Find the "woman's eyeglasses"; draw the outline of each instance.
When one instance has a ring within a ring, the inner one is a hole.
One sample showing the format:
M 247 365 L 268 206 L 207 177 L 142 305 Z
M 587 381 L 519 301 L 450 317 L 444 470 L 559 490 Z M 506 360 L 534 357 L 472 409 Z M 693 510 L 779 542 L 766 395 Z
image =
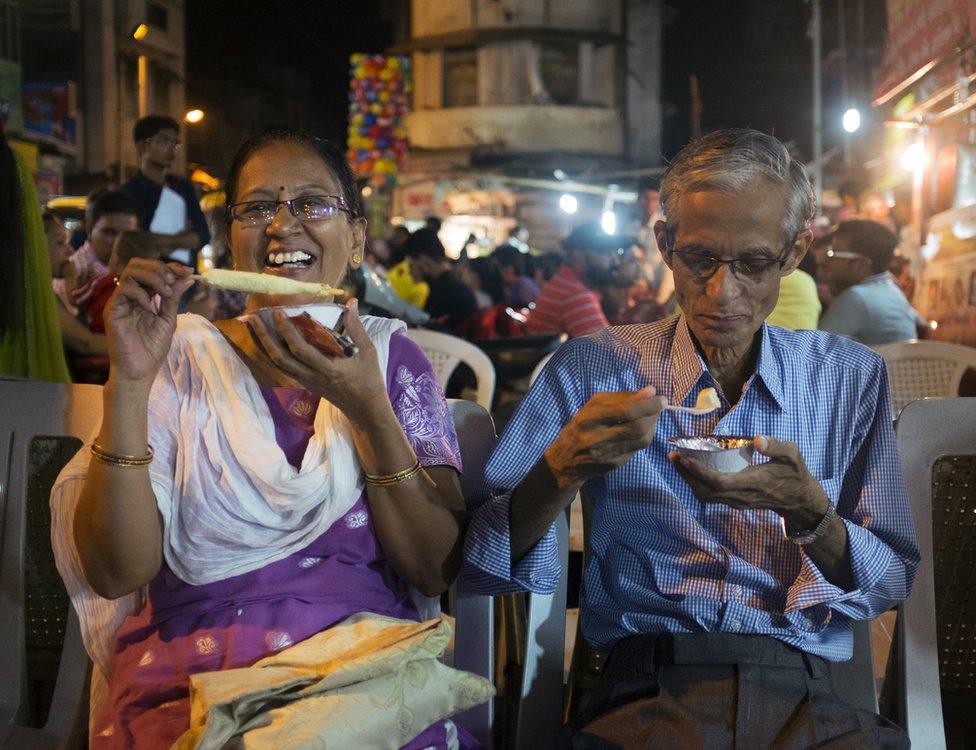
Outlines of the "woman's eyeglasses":
M 245 227 L 266 226 L 272 222 L 283 204 L 293 216 L 303 223 L 332 219 L 340 212 L 351 212 L 343 197 L 331 195 L 316 195 L 278 201 L 272 200 L 262 200 L 242 202 L 229 206 L 230 217 Z

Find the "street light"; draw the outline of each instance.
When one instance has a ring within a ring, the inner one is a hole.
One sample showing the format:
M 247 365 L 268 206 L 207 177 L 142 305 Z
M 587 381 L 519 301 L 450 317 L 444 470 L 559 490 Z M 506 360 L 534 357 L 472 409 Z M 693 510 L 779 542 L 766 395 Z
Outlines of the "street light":
M 189 124 L 195 124 L 200 123 L 204 119 L 205 115 L 204 111 L 199 109 L 191 109 L 184 115 L 184 121 Z
M 861 116 L 858 109 L 851 107 L 846 110 L 843 115 L 842 122 L 844 130 L 849 133 L 854 133 L 860 128 L 861 122 Z
M 927 161 L 927 155 L 925 151 L 924 144 L 922 140 L 916 140 L 908 146 L 901 156 L 901 166 L 906 170 L 912 172 L 918 172 L 924 167 Z
M 578 201 L 576 197 L 570 194 L 566 193 L 560 196 L 559 201 L 559 206 L 562 211 L 568 214 L 575 214 L 578 209 Z
M 125 178 L 124 132 L 125 110 L 124 100 L 125 96 L 125 88 L 123 83 L 124 67 L 126 63 L 126 56 L 123 46 L 127 44 L 129 38 L 139 43 L 146 39 L 150 32 L 150 27 L 145 23 L 139 23 L 129 28 L 128 38 L 120 36 L 116 37 L 116 63 L 118 120 L 117 127 L 118 131 L 116 135 L 118 166 L 118 179 L 121 185 Z M 145 55 L 139 54 L 137 58 L 138 112 L 139 117 L 145 116 L 147 103 L 147 92 L 148 62 Z

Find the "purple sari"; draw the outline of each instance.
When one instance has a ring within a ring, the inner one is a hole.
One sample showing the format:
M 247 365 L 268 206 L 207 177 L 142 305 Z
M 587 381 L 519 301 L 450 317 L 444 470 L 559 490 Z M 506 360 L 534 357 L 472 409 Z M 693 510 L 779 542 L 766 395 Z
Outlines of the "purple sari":
M 139 613 L 128 617 L 116 635 L 109 696 L 92 733 L 92 750 L 139 747 L 153 750 L 167 748 L 189 727 L 189 676 L 194 673 L 244 667 L 326 629 L 362 610 L 402 619 L 420 620 L 407 585 L 397 576 L 380 550 L 364 493 L 346 515 L 302 551 L 254 571 L 206 585 L 193 586 L 179 579 L 165 563 L 148 587 L 147 601 Z M 387 378 L 388 394 L 398 419 L 423 466 L 450 466 L 461 472 L 460 455 L 450 413 L 429 362 L 417 346 L 400 334 L 391 337 Z M 292 466 L 299 467 L 312 432 L 317 401 L 305 390 L 285 388 L 261 388 L 274 421 L 277 442 Z M 439 721 L 404 747 L 410 750 L 448 747 L 449 726 Z M 459 731 L 462 747 L 477 745 Z

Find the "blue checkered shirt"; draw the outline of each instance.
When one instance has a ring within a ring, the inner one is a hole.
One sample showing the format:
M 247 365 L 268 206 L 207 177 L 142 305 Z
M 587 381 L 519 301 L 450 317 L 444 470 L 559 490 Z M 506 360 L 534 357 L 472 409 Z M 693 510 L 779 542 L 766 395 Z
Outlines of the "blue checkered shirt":
M 572 416 L 598 391 L 634 391 L 651 384 L 674 404 L 693 405 L 701 388 L 716 387 L 723 407 L 707 417 L 666 412 L 660 417 L 653 443 L 616 470 L 584 485 L 593 507 L 590 549 L 581 592 L 581 628 L 588 642 L 603 650 L 628 635 L 670 632 L 728 632 L 770 635 L 805 651 L 833 660 L 847 660 L 853 651 L 850 621 L 874 618 L 907 597 L 919 559 L 913 524 L 893 433 L 884 361 L 867 347 L 831 334 L 764 326 L 757 367 L 732 409 L 695 347 L 683 316 L 656 323 L 610 328 L 561 346 L 526 396 L 500 440 L 485 471 L 491 499 L 473 511 L 466 539 L 463 573 L 471 584 L 488 594 L 528 589 L 543 594 L 553 591 L 561 573 L 553 527 L 516 565 L 510 562 L 509 497 Z M 827 581 L 800 546 L 785 539 L 779 516 L 771 510 L 737 510 L 721 504 L 699 502 L 667 458 L 668 437 L 711 434 L 750 435 L 762 434 L 795 443 L 847 527 L 854 588 L 848 592 Z

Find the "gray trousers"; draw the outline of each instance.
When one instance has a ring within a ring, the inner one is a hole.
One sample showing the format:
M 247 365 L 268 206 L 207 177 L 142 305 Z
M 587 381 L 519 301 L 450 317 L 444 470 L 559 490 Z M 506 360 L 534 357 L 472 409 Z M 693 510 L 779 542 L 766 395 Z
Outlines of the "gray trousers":
M 769 637 L 714 633 L 632 637 L 619 642 L 612 651 L 594 699 L 560 740 L 560 748 L 620 750 L 731 748 L 747 750 L 818 748 L 909 748 L 905 732 L 877 714 L 854 709 L 837 697 L 826 662 Z

